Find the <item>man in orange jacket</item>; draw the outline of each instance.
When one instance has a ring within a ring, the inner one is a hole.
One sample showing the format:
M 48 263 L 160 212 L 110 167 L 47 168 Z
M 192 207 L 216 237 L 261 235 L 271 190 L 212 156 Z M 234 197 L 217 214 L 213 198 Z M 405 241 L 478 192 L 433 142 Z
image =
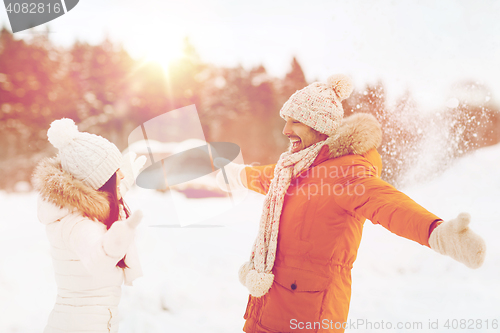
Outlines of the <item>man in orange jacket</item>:
M 464 212 L 452 221 L 444 222 L 389 184 L 380 179 L 382 161 L 376 149 L 381 143 L 381 126 L 373 116 L 366 114 L 356 114 L 343 119 L 342 101 L 352 93 L 351 80 L 343 75 L 333 75 L 326 83 L 314 83 L 294 93 L 279 112 L 286 122 L 283 132 L 292 144 L 275 165 L 252 167 L 219 161 L 219 165 L 225 164 L 226 178 L 221 172 L 217 176 L 217 181 L 222 190 L 247 188 L 266 195 L 258 233 L 249 261 L 242 266 L 239 273 L 240 280 L 249 290 L 250 294 L 245 317 L 244 332 L 343 332 L 346 327 L 351 291 L 351 269 L 358 250 L 365 218 L 383 226 L 395 234 L 417 242 L 442 254 L 448 255 L 472 268 L 480 267 L 484 260 L 486 246 L 482 238 L 467 228 L 471 217 Z

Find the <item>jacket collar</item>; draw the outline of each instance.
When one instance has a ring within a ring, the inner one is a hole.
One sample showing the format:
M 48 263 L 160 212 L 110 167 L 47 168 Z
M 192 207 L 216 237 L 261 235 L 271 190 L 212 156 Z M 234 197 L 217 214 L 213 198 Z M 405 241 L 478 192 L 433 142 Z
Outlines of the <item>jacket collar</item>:
M 325 140 L 325 144 L 320 151 L 312 166 L 317 165 L 327 160 L 349 155 L 362 155 L 373 149 L 375 149 L 381 144 L 382 138 L 382 133 L 380 124 L 372 114 L 362 113 L 357 113 L 343 119 L 341 124 L 335 133 Z
M 35 169 L 32 180 L 34 187 L 40 194 L 41 199 L 50 203 L 63 210 L 68 210 L 68 212 L 79 212 L 84 216 L 94 220 L 102 221 L 106 220 L 109 215 L 109 203 L 107 194 L 93 189 L 82 182 L 76 179 L 70 174 L 63 170 L 59 157 L 47 158 L 41 161 Z

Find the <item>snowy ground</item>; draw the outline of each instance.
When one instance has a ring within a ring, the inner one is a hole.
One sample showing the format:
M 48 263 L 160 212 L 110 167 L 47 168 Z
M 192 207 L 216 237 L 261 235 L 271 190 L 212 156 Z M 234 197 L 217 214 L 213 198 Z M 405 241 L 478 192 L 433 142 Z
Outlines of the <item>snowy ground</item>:
M 500 145 L 480 150 L 460 160 L 448 171 L 431 182 L 405 189 L 404 192 L 428 209 L 446 220 L 453 218 L 460 212 L 465 211 L 472 213 L 472 228 L 484 237 L 488 246 L 487 258 L 482 268 L 471 270 L 462 265 L 408 240 L 402 239 L 367 221 L 358 257 L 353 270 L 353 292 L 350 313 L 351 322 L 369 321 L 374 326 L 371 330 L 364 325 L 353 328 L 347 332 L 495 332 L 491 327 L 493 319 L 500 322 L 500 246 L 498 241 L 500 228 Z M 210 228 L 190 228 L 150 227 L 154 225 L 175 223 L 172 213 L 173 205 L 169 195 L 135 188 L 126 198 L 132 209 L 141 208 L 146 215 L 139 229 L 138 244 L 145 275 L 134 283 L 134 287 L 123 287 L 121 332 L 228 333 L 241 332 L 248 294 L 237 278 L 237 269 L 247 258 L 256 233 L 263 197 L 255 194 L 249 195 L 244 203 L 223 215 L 205 222 L 225 226 Z M 48 244 L 43 226 L 36 219 L 36 193 L 8 194 L 0 191 L 0 211 L 2 215 L 0 228 L 0 332 L 41 332 L 55 300 L 56 292 Z M 218 199 L 184 199 L 184 203 L 193 210 L 202 212 L 218 205 Z M 421 322 L 421 329 L 395 329 L 397 324 L 411 325 Z M 429 329 L 429 323 L 437 320 L 439 329 Z M 475 329 L 460 329 L 460 320 L 467 326 Z M 449 318 L 450 330 L 443 327 Z M 381 329 L 389 324 L 393 325 L 393 329 Z

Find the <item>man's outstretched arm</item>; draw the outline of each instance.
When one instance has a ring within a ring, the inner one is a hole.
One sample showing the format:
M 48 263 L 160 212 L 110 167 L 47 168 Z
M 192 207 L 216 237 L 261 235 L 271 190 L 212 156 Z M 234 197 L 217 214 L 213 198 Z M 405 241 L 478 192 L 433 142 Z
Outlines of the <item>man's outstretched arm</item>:
M 224 170 L 222 170 L 217 174 L 216 179 L 219 188 L 226 192 L 234 190 L 249 189 L 262 194 L 266 194 L 274 175 L 275 164 L 262 166 L 249 166 L 241 164 L 232 163 L 227 160 L 215 159 L 214 162 L 215 166 L 220 167 L 224 164 Z
M 441 219 L 428 211 L 406 195 L 368 171 L 364 171 L 362 166 L 351 166 L 357 170 L 347 173 L 353 175 L 364 175 L 360 177 L 346 177 L 340 181 L 344 187 L 350 187 L 351 191 L 345 191 L 353 194 L 335 197 L 336 202 L 343 208 L 357 213 L 376 224 L 380 224 L 390 231 L 398 235 L 415 241 L 432 249 L 441 254 L 447 255 L 471 268 L 477 268 L 481 266 L 485 257 L 486 245 L 482 238 L 469 229 L 470 216 L 464 212 L 455 219 L 447 222 L 440 223 Z

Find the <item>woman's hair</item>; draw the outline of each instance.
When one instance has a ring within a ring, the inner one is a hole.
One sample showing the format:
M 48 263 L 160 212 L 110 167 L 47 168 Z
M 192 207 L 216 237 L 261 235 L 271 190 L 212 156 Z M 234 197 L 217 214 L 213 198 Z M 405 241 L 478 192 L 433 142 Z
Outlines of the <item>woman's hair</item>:
M 115 172 L 105 184 L 99 188 L 99 191 L 104 192 L 107 194 L 110 205 L 110 209 L 108 218 L 104 221 L 100 221 L 106 225 L 107 229 L 109 229 L 113 223 L 119 220 L 120 210 L 120 205 L 122 205 L 127 218 L 130 216 L 130 212 L 128 208 L 123 201 L 123 199 L 118 199 L 117 194 L 117 173 Z M 118 267 L 123 268 L 128 268 L 124 261 L 125 255 L 117 264 Z

